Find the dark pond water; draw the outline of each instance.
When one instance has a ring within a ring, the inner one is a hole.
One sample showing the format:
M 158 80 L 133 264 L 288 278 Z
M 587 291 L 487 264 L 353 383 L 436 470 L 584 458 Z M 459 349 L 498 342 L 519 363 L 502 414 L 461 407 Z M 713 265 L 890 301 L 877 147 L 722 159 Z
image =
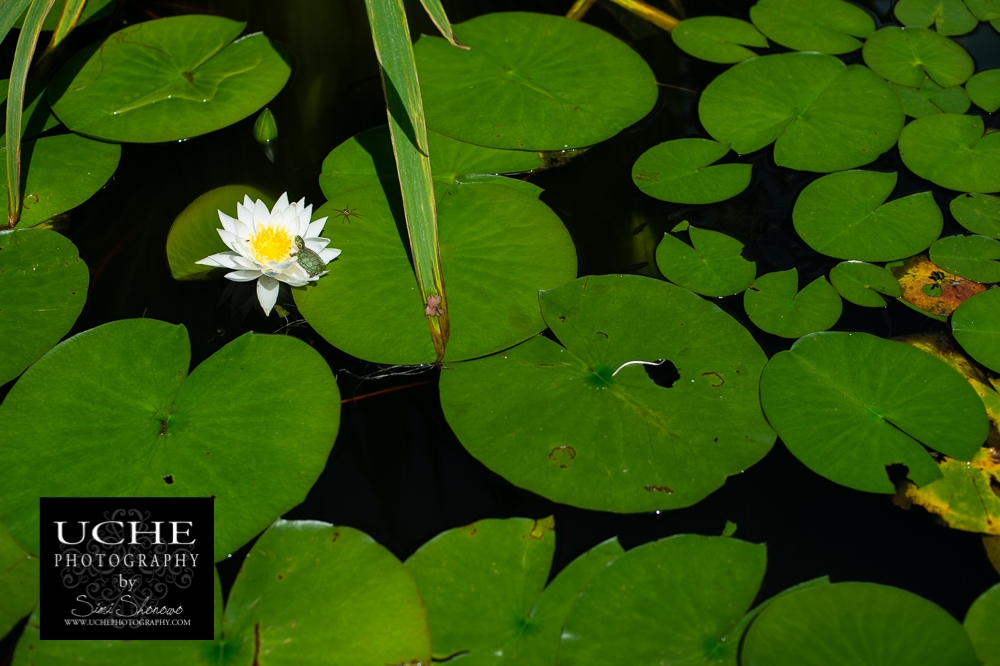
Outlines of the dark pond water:
M 885 496 L 866 494 L 835 485 L 808 470 L 778 443 L 765 459 L 692 508 L 654 514 L 618 515 L 560 506 L 510 484 L 468 455 L 446 425 L 438 400 L 437 373 L 364 379 L 380 369 L 338 352 L 292 313 L 290 326 L 253 308 L 242 310 L 247 293 L 226 293 L 228 281 L 181 283 L 171 279 L 165 257 L 165 239 L 172 220 L 195 196 L 220 185 L 246 183 L 320 204 L 323 200 L 317 181 L 322 159 L 332 148 L 355 133 L 386 121 L 362 0 L 274 0 L 161 2 L 128 0 L 112 22 L 86 27 L 74 35 L 74 50 L 130 21 L 190 12 L 209 12 L 241 20 L 288 45 L 294 58 L 292 81 L 271 105 L 281 132 L 275 164 L 269 162 L 251 136 L 253 117 L 217 133 L 175 144 L 123 146 L 121 166 L 112 182 L 92 200 L 72 212 L 66 232 L 91 269 L 91 294 L 73 333 L 119 318 L 148 317 L 186 325 L 191 337 L 195 365 L 245 331 L 282 332 L 303 339 L 322 353 L 336 373 L 344 399 L 340 434 L 326 469 L 306 500 L 286 517 L 318 519 L 362 529 L 403 559 L 438 532 L 483 518 L 555 515 L 557 530 L 555 571 L 600 541 L 617 535 L 625 549 L 677 533 L 719 534 L 727 520 L 738 523 L 737 538 L 768 544 L 768 571 L 761 598 L 813 577 L 876 582 L 905 588 L 939 604 L 961 619 L 973 599 L 997 580 L 977 535 L 946 529 L 921 510 L 902 511 Z M 661 203 L 639 192 L 630 180 L 631 165 L 644 150 L 667 139 L 705 135 L 697 121 L 698 91 L 725 68 L 688 59 L 675 48 L 667 34 L 598 5 L 587 20 L 627 41 L 647 60 L 663 85 L 658 106 L 648 118 L 561 168 L 533 175 L 531 181 L 547 190 L 542 198 L 565 222 L 577 246 L 581 274 L 634 273 L 658 277 L 653 254 L 662 234 L 683 219 L 740 238 L 761 273 L 798 266 L 801 281 L 824 274 L 834 263 L 798 241 L 790 220 L 796 193 L 817 176 L 775 167 L 769 149 L 745 158 L 755 164 L 753 185 L 735 199 L 708 207 Z M 944 327 L 896 303 L 877 313 L 845 303 L 838 330 L 863 330 L 883 337 Z M 529 10 L 564 14 L 570 0 L 457 0 L 444 3 L 455 23 L 489 11 Z M 958 41 L 973 53 L 979 68 L 1000 66 L 1000 55 L 985 26 Z M 744 316 L 741 297 L 730 297 L 716 302 L 751 331 L 769 356 L 790 346 L 789 341 L 759 332 Z M 685 2 L 689 15 L 714 14 L 746 18 L 750 1 Z M 901 172 L 897 195 L 929 189 L 926 182 L 906 174 L 895 149 L 871 166 Z M 889 0 L 862 2 L 880 23 L 888 20 Z M 223 580 L 231 584 L 245 549 L 222 566 Z M 414 32 L 433 33 L 433 28 L 413 6 Z M 13 635 L 0 644 L 0 665 L 13 649 Z M 938 204 L 945 208 L 952 195 L 937 190 Z

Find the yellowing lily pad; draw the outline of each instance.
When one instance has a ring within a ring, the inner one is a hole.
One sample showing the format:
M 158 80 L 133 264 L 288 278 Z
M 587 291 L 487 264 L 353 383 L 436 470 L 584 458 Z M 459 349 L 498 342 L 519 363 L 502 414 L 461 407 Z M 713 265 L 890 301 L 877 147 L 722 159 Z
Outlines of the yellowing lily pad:
M 839 264 L 830 271 L 830 283 L 844 299 L 857 305 L 868 307 L 885 307 L 886 301 L 878 294 L 884 294 L 898 299 L 902 294 L 900 286 L 894 275 L 885 268 L 859 261 L 846 261 Z
M 643 153 L 633 166 L 632 177 L 636 185 L 645 193 L 662 200 L 676 203 L 705 204 L 723 201 L 739 194 L 749 185 L 753 166 L 749 164 L 732 164 L 709 166 L 729 153 L 730 145 L 702 139 L 679 139 L 657 145 Z
M 947 317 L 965 300 L 985 290 L 986 286 L 948 272 L 931 262 L 926 255 L 920 255 L 886 266 L 897 279 L 902 291 L 901 299 L 928 314 L 941 317 Z
M 876 73 L 895 83 L 920 88 L 926 75 L 945 88 L 963 84 L 975 71 L 974 62 L 966 50 L 952 40 L 937 32 L 921 28 L 886 27 L 877 31 L 866 41 L 863 51 L 864 62 Z
M 1000 69 L 992 69 L 979 72 L 970 78 L 966 85 L 966 89 L 970 98 L 975 104 L 989 113 L 992 113 L 1000 109 Z
M 766 332 L 788 338 L 797 338 L 810 333 L 827 330 L 835 324 L 842 312 L 842 299 L 822 275 L 798 292 L 798 270 L 793 268 L 786 271 L 768 273 L 758 278 L 744 293 L 744 307 L 751 321 Z
M 1000 241 L 983 236 L 963 236 L 959 235 L 939 239 L 930 247 L 930 258 L 932 262 L 945 269 L 969 280 L 982 283 L 1000 282 L 1000 264 L 995 260 L 1000 260 Z
M 848 66 L 833 56 L 814 53 L 789 53 L 761 57 L 739 63 L 713 80 L 703 92 L 699 104 L 699 116 L 705 128 L 715 140 L 729 144 L 739 154 L 754 152 L 775 141 L 774 158 L 777 165 L 795 169 L 822 172 L 840 171 L 868 164 L 894 145 L 905 120 L 899 98 L 886 82 L 866 67 L 856 65 Z
M 992 484 L 1000 484 L 1000 448 L 982 448 L 969 462 L 943 457 L 938 466 L 944 477 L 919 489 L 911 483 L 907 483 L 903 495 L 911 502 L 938 516 L 951 528 L 980 533 L 1000 535 L 1000 497 L 993 489 Z
M 870 15 L 858 7 L 842 0 L 760 0 L 750 10 L 751 21 L 770 39 L 793 50 L 838 54 L 846 53 L 861 47 L 861 42 L 857 38 L 866 39 L 876 28 Z
M 964 35 L 977 27 L 979 21 L 968 9 L 963 0 L 900 0 L 892 9 L 896 17 L 905 27 L 929 28 L 933 26 L 940 35 Z
M 962 86 L 955 86 L 948 88 L 943 88 L 926 76 L 923 83 L 918 89 L 894 83 L 890 84 L 899 96 L 906 116 L 917 118 L 942 112 L 953 113 L 965 113 L 971 105 L 970 97 Z
M 738 19 L 718 16 L 701 16 L 681 21 L 671 32 L 672 41 L 686 53 L 702 60 L 724 64 L 740 62 L 758 55 L 745 47 L 768 48 L 767 39 L 751 24 Z
M 978 193 L 968 193 L 959 196 L 952 200 L 949 207 L 952 214 L 961 225 L 973 233 L 993 238 L 1000 239 L 1000 198 Z
M 899 137 L 899 151 L 904 164 L 919 176 L 943 187 L 959 191 L 988 193 L 1000 191 L 1000 133 L 984 133 L 983 118 L 976 116 L 942 113 L 917 119 L 906 126 Z
M 746 289 L 752 282 L 756 274 L 756 264 L 745 259 L 741 255 L 743 244 L 731 237 L 722 233 L 688 226 L 692 246 L 669 234 L 665 234 L 656 251 L 657 266 L 667 279 L 681 286 L 706 296 L 724 296 L 738 293 Z

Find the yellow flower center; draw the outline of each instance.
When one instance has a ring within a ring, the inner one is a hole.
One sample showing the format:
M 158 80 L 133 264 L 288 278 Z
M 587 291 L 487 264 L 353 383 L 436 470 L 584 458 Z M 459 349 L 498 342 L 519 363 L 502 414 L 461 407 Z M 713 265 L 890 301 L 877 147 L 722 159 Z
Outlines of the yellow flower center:
M 250 238 L 250 246 L 256 258 L 260 261 L 282 261 L 287 259 L 292 249 L 292 238 L 286 229 L 280 226 L 265 225 L 258 227 L 258 232 Z

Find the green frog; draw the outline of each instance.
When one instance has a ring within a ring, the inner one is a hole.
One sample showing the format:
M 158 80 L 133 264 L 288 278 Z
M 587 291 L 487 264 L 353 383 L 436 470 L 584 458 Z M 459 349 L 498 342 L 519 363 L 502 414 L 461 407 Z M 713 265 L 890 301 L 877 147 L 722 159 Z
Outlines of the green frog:
M 312 277 L 319 275 L 325 271 L 326 265 L 321 258 L 318 253 L 308 248 L 301 236 L 295 236 L 293 240 L 298 251 L 290 254 L 293 257 L 297 257 L 297 263 Z

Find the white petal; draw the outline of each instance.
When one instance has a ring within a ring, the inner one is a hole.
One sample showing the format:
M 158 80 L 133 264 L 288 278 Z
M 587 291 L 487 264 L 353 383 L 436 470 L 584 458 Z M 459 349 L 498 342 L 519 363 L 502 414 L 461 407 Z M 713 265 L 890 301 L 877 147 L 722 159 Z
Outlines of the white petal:
M 240 256 L 234 252 L 224 252 L 215 254 L 195 262 L 196 264 L 210 266 L 220 267 L 232 269 L 237 269 L 241 267 L 234 260 Z
M 311 213 L 299 212 L 297 215 L 297 222 L 298 228 L 297 235 L 307 238 Z
M 333 260 L 341 254 L 341 250 L 336 248 L 327 248 L 319 252 L 319 256 L 324 263 L 329 264 Z
M 245 194 L 244 197 L 243 206 L 248 210 L 252 210 L 254 206 L 254 201 L 250 198 L 248 194 Z
M 271 277 L 265 276 L 261 276 L 257 283 L 257 293 L 259 301 L 266 315 L 269 315 L 276 301 L 279 285 L 278 281 Z
M 310 223 L 307 231 L 303 238 L 310 238 L 317 237 L 322 231 L 328 218 L 324 217 Z
M 239 270 L 225 274 L 225 277 L 233 281 L 242 282 L 252 281 L 262 277 L 260 271 L 240 270 Z
M 302 211 L 306 209 L 305 201 L 305 197 L 302 197 L 299 201 L 295 203 L 295 208 L 297 213 L 301 213 Z M 309 208 L 311 211 L 311 206 Z
M 280 281 L 295 287 L 299 287 L 307 285 L 309 283 L 307 275 L 305 279 L 298 279 L 287 274 L 287 273 L 275 278 Z
M 282 211 L 289 206 L 287 192 L 284 192 L 275 204 L 272 210 L 272 214 L 277 211 Z
M 235 250 L 234 244 L 238 240 L 236 235 L 230 231 L 225 229 L 217 229 L 218 234 L 225 244 L 232 249 Z
M 234 233 L 240 239 L 244 242 L 248 242 L 253 233 L 253 224 L 251 219 L 249 225 L 244 223 L 241 221 L 236 221 Z
M 220 221 L 226 231 L 233 232 L 235 231 L 235 220 L 221 211 L 222 210 L 217 210 L 220 220 Z
M 307 248 L 312 250 L 317 253 L 324 249 L 329 245 L 330 241 L 329 239 L 316 237 L 317 238 L 311 238 L 305 241 Z
M 247 204 L 237 204 L 237 217 L 239 221 L 252 228 L 253 222 L 253 203 L 246 197 Z
M 260 272 L 260 265 L 252 259 L 241 255 L 237 255 L 232 259 L 239 269 L 254 270 Z
M 284 275 L 293 280 L 304 281 L 309 279 L 309 276 L 306 270 L 296 263 L 285 270 Z
M 259 225 L 269 223 L 272 214 L 262 200 L 258 199 L 254 206 L 253 214 L 253 228 L 256 233 Z

